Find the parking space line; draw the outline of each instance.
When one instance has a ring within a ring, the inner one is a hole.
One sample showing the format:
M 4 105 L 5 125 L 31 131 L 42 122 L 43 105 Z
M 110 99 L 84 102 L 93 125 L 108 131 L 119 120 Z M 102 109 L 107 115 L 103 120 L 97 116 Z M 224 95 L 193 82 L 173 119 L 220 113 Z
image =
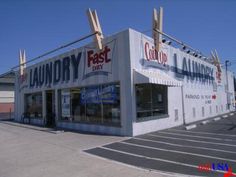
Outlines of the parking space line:
M 226 136 L 236 137 L 236 135 L 224 134 L 217 133 L 205 132 L 194 131 L 190 131 L 175 129 L 168 129 L 168 131 L 172 131 L 183 132 L 189 133 L 200 134 L 206 134 L 207 136 L 207 134 L 211 135 L 215 135 Z
M 230 113 L 230 116 L 233 116 L 234 114 L 235 113 Z
M 207 138 L 207 137 L 210 138 L 219 138 L 225 140 L 229 140 L 229 141 L 231 140 L 236 141 L 236 138 L 233 134 L 233 136 L 229 136 L 227 137 L 228 134 L 224 135 L 226 134 L 210 133 L 209 131 L 209 133 L 202 131 L 204 132 L 196 131 L 190 131 L 182 130 L 170 129 L 168 130 L 164 130 L 162 131 L 173 133 L 177 133 L 185 135 L 188 134 L 186 135 L 190 135 L 203 136 Z
M 226 118 L 229 117 L 227 116 L 229 115 L 225 115 L 221 117 Z
M 157 133 L 167 134 L 180 136 L 189 137 L 193 137 L 205 139 L 219 140 L 222 141 L 232 141 L 230 142 L 235 141 L 236 143 L 236 140 L 228 139 L 219 138 L 211 137 L 206 137 L 194 135 L 183 134 L 179 133 L 175 133 L 169 132 L 161 131 Z
M 159 161 L 169 163 L 183 166 L 190 167 L 198 169 L 198 166 L 185 163 L 175 161 L 169 160 L 164 159 L 145 156 L 132 153 L 122 151 L 109 148 L 105 147 L 99 147 L 102 149 L 106 150 L 120 153 L 125 154 L 132 156 L 138 157 L 140 158 L 144 158 L 150 160 Z M 216 170 L 208 169 L 211 171 L 222 173 L 224 173 L 224 171 Z
M 219 157 L 206 155 L 194 153 L 187 152 L 175 150 L 170 150 L 161 148 L 153 147 L 142 145 L 135 144 L 127 142 L 120 142 L 118 143 L 125 144 L 132 146 L 140 147 L 148 149 L 163 151 L 168 152 L 172 152 L 182 154 L 186 154 L 188 155 L 202 157 L 207 158 L 220 160 L 232 162 L 236 163 L 236 160 L 232 159 L 223 158 Z
M 147 136 L 158 137 L 170 139 L 182 140 L 192 142 L 196 142 L 208 144 L 213 144 L 218 145 L 229 146 L 236 147 L 236 145 L 222 143 L 218 143 L 205 141 L 197 140 L 187 139 L 172 137 L 159 135 L 151 134 L 147 134 Z
M 112 159 L 110 159 L 106 157 L 100 156 L 89 152 L 83 151 L 85 152 L 81 152 L 84 153 L 89 156 L 98 158 L 106 161 L 109 162 L 111 161 L 117 164 L 123 165 L 128 167 L 136 169 L 140 169 L 140 167 L 135 165 L 131 165 L 131 164 L 119 161 Z M 160 175 L 160 174 L 163 175 L 173 177 L 180 177 L 178 176 L 186 177 L 190 177 L 189 175 L 180 173 L 167 171 L 163 171 L 151 168 L 142 168 L 146 171 L 149 172 L 151 170 L 156 173 Z M 113 151 L 108 148 L 103 148 L 99 147 L 99 148 L 104 149 L 109 149 L 109 151 Z M 87 151 L 89 151 L 88 149 Z
M 142 138 L 138 138 L 134 137 L 133 139 L 144 141 L 152 142 L 157 143 L 164 144 L 172 146 L 183 147 L 187 147 L 197 149 L 209 150 L 222 152 L 227 153 L 229 153 L 236 154 L 236 151 L 231 151 L 219 149 L 211 148 L 196 146 L 184 145 L 180 144 L 170 143 L 162 141 L 157 140 L 153 140 Z

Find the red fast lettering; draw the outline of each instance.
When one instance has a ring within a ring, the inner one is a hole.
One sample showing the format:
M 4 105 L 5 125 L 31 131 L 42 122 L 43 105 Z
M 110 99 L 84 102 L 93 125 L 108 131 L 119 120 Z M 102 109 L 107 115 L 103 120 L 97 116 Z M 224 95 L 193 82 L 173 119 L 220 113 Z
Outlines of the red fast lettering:
M 93 50 L 91 50 L 87 52 L 88 60 L 88 67 L 92 66 L 90 65 L 95 65 L 107 63 L 111 61 L 110 57 L 109 59 L 108 57 L 108 53 L 112 50 L 106 46 L 103 51 L 101 51 L 96 53 L 95 54 Z

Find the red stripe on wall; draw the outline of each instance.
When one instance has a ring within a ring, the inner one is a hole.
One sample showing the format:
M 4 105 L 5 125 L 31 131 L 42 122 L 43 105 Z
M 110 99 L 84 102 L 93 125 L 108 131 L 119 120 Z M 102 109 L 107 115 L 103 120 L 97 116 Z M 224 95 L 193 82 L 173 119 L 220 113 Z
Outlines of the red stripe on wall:
M 14 103 L 0 103 L 0 113 L 3 113 L 14 112 Z

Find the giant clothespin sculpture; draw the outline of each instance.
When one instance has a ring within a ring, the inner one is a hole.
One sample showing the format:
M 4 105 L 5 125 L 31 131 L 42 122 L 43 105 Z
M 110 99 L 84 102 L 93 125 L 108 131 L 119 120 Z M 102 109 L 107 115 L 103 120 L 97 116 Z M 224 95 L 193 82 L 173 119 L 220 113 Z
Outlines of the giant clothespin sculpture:
M 22 50 L 20 50 L 19 54 L 19 58 L 20 70 L 20 76 L 24 75 L 24 71 L 26 67 L 26 57 L 25 50 L 20 51 Z
M 218 69 L 221 73 L 221 68 L 220 61 L 217 51 L 215 50 L 216 51 L 211 51 L 211 55 L 213 60 L 213 64 L 218 67 L 220 67 Z
M 94 41 L 96 44 L 98 49 L 101 50 L 102 50 L 103 46 L 102 45 L 102 39 L 104 38 L 102 32 L 98 17 L 96 11 L 97 10 L 90 11 L 92 10 L 88 9 L 87 12 L 88 17 L 91 29 L 92 32 L 95 33 L 96 33 L 94 37 Z
M 215 50 L 216 51 L 211 51 L 212 61 L 212 62 L 216 67 L 217 69 L 216 73 L 216 77 L 218 81 L 218 83 L 221 83 L 221 75 L 222 71 L 219 57 L 217 51 Z
M 155 48 L 157 52 L 159 52 L 161 47 L 162 41 L 162 35 L 163 34 L 159 33 L 163 31 L 163 9 L 164 8 L 160 7 L 159 12 L 159 14 L 155 8 L 154 7 L 153 14 L 153 27 L 152 31 L 154 42 Z

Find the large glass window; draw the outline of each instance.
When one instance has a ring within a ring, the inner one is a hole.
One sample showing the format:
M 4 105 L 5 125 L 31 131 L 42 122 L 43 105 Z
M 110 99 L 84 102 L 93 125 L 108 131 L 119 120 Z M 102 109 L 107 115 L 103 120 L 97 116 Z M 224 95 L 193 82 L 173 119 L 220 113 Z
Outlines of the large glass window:
M 137 120 L 140 121 L 144 120 L 149 119 L 155 118 L 162 117 L 168 114 L 167 97 L 167 86 L 154 84 L 137 84 L 136 87 L 136 100 L 137 116 Z
M 120 88 L 118 84 L 116 85 L 103 85 L 102 87 L 102 91 L 100 95 L 101 96 L 103 111 L 103 122 L 106 123 L 115 123 L 119 124 L 120 122 Z
M 82 98 L 81 99 L 82 95 L 81 92 L 84 90 L 79 88 L 73 88 L 75 89 L 71 89 L 71 100 L 72 104 L 71 111 L 71 116 L 73 121 L 86 121 L 86 112 L 85 108 L 86 110 L 85 104 L 84 104 L 81 102 Z
M 116 124 L 120 125 L 120 89 L 119 84 L 103 84 L 105 85 L 100 85 L 82 88 L 78 88 L 68 89 L 61 90 L 61 120 L 66 120 L 70 121 L 83 122 L 103 124 Z
M 89 122 L 99 123 L 100 121 L 101 123 L 103 122 L 102 119 L 102 100 L 100 99 L 100 95 L 101 89 L 100 91 L 101 86 L 96 86 L 92 87 L 88 87 L 84 89 L 83 88 L 82 97 L 82 104 L 86 106 L 86 117 Z
M 25 111 L 28 116 L 32 118 L 42 118 L 42 93 L 40 92 L 41 93 L 26 94 L 25 97 Z

